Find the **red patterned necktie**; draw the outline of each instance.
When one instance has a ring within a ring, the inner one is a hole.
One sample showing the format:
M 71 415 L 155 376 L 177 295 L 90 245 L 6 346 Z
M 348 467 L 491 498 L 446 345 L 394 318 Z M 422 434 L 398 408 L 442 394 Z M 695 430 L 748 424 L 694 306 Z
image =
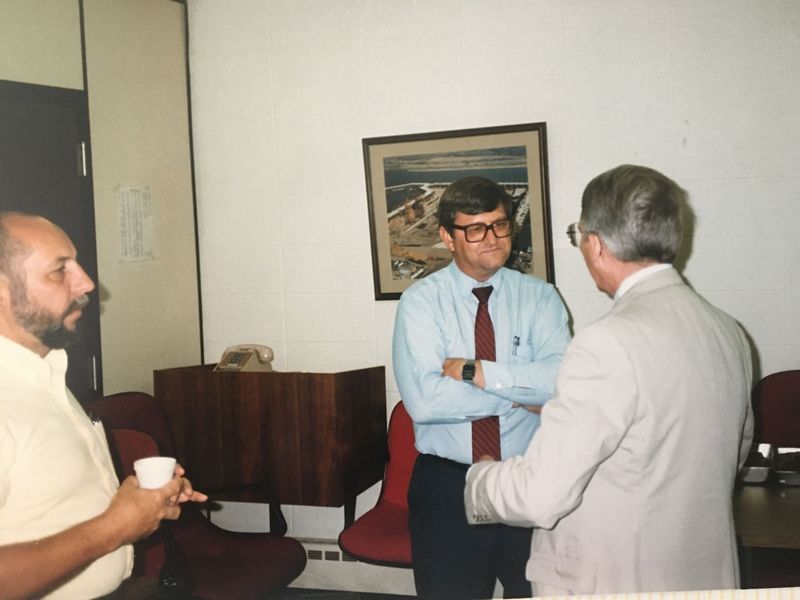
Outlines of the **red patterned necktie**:
M 488 300 L 493 290 L 492 286 L 473 288 L 472 292 L 479 300 L 475 326 L 475 359 L 482 360 L 495 361 L 496 357 L 495 338 L 493 326 L 488 309 Z M 490 456 L 497 461 L 501 458 L 499 416 L 491 416 L 472 421 L 472 446 L 473 462 L 477 462 L 482 456 Z

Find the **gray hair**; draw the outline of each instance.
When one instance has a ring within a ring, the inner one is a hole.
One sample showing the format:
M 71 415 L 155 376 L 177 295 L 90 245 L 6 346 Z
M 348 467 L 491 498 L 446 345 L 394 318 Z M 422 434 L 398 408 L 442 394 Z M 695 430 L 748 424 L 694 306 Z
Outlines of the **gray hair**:
M 30 250 L 27 246 L 12 236 L 5 224 L 6 218 L 13 215 L 24 215 L 24 213 L 14 212 L 0 212 L 0 273 L 13 280 L 19 277 L 18 268 L 20 262 L 29 254 Z
M 596 233 L 618 260 L 626 262 L 637 262 L 652 260 L 662 263 L 671 263 L 675 258 L 682 242 L 681 210 L 687 199 L 687 193 L 672 180 L 657 171 L 646 167 L 633 165 L 621 165 L 595 177 L 586 187 L 583 194 L 581 220 L 584 233 Z

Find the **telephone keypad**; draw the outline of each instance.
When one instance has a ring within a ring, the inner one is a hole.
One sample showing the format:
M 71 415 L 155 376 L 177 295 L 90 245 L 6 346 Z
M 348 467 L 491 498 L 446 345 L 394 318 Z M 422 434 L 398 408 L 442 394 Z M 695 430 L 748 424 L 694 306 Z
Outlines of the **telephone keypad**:
M 242 352 L 233 352 L 230 356 L 228 363 L 231 364 L 239 365 L 245 362 L 247 357 L 249 357 L 250 353 Z

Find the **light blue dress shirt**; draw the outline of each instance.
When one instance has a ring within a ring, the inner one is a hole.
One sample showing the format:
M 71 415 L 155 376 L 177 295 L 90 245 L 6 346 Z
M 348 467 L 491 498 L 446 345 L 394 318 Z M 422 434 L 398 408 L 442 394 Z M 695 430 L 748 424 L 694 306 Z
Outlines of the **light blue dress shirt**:
M 560 297 L 552 285 L 532 276 L 502 268 L 487 282 L 479 283 L 463 274 L 453 261 L 447 267 L 415 283 L 402 294 L 397 311 L 393 341 L 393 367 L 401 397 L 414 423 L 417 450 L 469 465 L 472 461 L 471 438 L 471 420 L 491 415 L 500 415 L 501 449 L 503 458 L 523 454 L 539 422 L 539 416 L 513 404 L 541 405 L 552 396 L 559 364 L 570 340 L 566 310 Z M 494 290 L 489 299 L 489 310 L 495 331 L 496 362 L 481 360 L 486 385 L 485 389 L 441 375 L 445 358 L 475 358 L 474 327 L 478 302 L 471 289 L 480 285 L 492 285 Z

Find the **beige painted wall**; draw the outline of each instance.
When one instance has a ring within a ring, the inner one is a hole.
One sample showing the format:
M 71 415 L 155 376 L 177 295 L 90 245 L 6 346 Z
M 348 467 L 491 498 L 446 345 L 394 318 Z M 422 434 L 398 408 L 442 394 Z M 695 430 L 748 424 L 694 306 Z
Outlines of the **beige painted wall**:
M 97 232 L 98 266 L 102 300 L 101 327 L 105 393 L 132 390 L 152 391 L 152 369 L 200 363 L 200 335 L 185 64 L 184 6 L 167 0 L 85 0 L 84 7 L 90 119 L 93 156 L 93 175 Z M 152 255 L 143 261 L 123 262 L 120 250 L 120 225 L 118 191 L 122 187 L 148 190 L 152 201 Z
M 104 386 L 105 394 L 128 390 L 152 391 L 153 369 L 199 363 L 201 353 L 185 66 L 184 6 L 168 0 L 85 0 L 84 9 L 100 296 Z M 0 0 L 0 79 L 83 90 L 79 0 Z M 117 193 L 118 186 L 137 186 L 148 189 L 152 200 L 152 259 L 139 262 L 121 261 Z
M 79 1 L 51 0 L 0 0 L 0 79 L 74 89 L 83 89 L 83 74 L 81 54 Z

